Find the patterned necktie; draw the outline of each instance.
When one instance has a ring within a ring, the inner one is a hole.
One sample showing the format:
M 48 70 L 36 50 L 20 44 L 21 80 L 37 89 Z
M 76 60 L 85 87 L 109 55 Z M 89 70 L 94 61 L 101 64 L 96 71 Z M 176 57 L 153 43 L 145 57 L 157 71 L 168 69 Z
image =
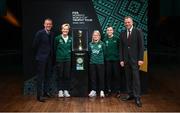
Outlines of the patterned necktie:
M 130 29 L 129 31 L 128 29 L 128 39 L 127 37 L 128 41 L 128 46 L 130 46 L 131 33 Z
M 127 37 L 129 40 L 131 33 L 131 32 L 132 31 L 128 30 L 128 37 Z

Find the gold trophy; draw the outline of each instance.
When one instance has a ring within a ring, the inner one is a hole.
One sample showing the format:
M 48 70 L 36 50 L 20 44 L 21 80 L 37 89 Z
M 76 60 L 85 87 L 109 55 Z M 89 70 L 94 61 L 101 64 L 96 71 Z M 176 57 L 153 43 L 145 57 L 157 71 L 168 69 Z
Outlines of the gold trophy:
M 78 38 L 79 42 L 78 49 L 80 51 L 82 51 L 83 47 L 82 46 L 82 32 L 83 34 L 82 30 L 78 30 Z

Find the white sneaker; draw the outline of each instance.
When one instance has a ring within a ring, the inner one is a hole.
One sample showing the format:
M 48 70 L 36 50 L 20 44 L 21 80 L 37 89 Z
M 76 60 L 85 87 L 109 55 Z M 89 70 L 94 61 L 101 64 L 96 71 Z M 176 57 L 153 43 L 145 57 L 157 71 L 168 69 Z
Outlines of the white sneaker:
M 105 97 L 104 91 L 101 90 L 100 93 L 100 97 L 103 97 L 101 98 Z
M 70 97 L 70 95 L 68 91 L 66 90 L 64 90 L 64 97 Z
M 64 97 L 63 91 L 61 89 L 58 94 L 58 97 L 61 97 L 59 98 Z
M 92 90 L 91 91 L 89 94 L 89 97 L 95 97 L 96 95 L 96 91 Z

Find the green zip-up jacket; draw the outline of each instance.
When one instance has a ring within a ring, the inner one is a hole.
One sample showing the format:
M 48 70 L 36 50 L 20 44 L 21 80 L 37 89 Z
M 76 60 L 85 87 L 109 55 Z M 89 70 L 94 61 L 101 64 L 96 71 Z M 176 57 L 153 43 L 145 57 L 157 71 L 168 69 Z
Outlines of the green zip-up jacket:
M 105 44 L 106 49 L 105 60 L 108 61 L 118 61 L 120 58 L 120 54 L 119 56 L 120 52 L 119 54 L 120 48 L 119 50 L 120 43 L 120 39 L 119 38 L 114 36 L 111 38 L 110 38 L 107 36 L 105 36 L 105 38 L 103 40 Z
M 72 37 L 68 36 L 68 39 L 66 43 L 65 42 L 61 35 L 59 35 L 55 37 L 55 48 L 56 58 L 56 62 L 58 62 L 71 61 L 71 56 L 72 42 Z
M 90 42 L 89 44 L 89 48 L 90 60 L 90 64 L 104 64 L 104 58 L 105 46 L 104 42 L 100 41 L 96 43 L 94 42 Z

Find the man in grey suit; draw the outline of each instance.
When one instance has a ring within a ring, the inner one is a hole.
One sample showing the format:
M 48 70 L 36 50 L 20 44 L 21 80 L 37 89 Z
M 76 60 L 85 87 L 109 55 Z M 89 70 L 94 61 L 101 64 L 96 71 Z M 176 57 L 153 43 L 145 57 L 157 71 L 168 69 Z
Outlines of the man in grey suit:
M 139 66 L 143 64 L 144 43 L 143 38 L 143 34 L 141 30 L 134 27 L 133 24 L 133 19 L 129 16 L 128 16 L 124 18 L 124 24 L 126 28 L 126 30 L 122 31 L 120 35 L 121 40 L 120 41 L 120 64 L 125 70 L 126 80 L 126 84 L 128 95 L 120 98 L 123 100 L 123 101 L 135 99 L 135 104 L 139 107 L 143 106 L 142 105 L 140 98 L 141 89 L 140 84 Z

